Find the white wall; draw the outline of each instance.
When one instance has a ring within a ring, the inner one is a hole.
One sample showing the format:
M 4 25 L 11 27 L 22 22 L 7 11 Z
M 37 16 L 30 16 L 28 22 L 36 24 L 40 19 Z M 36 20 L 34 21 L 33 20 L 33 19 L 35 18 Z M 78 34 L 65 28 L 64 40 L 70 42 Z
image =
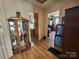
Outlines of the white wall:
M 65 14 L 65 9 L 71 8 L 72 7 L 79 6 L 79 0 L 65 0 L 61 1 L 55 4 L 50 6 L 51 7 L 44 9 L 46 10 L 45 13 L 45 18 L 44 16 L 45 20 L 44 23 L 45 21 L 46 25 L 43 25 L 43 30 L 46 29 L 44 32 L 45 35 L 47 32 L 47 26 L 46 26 L 48 23 L 48 18 L 47 17 L 48 13 L 55 12 L 53 11 L 59 10 L 60 11 L 59 14 L 60 23 L 62 20 L 62 18 Z M 46 36 L 47 36 L 47 35 L 46 34 Z
M 53 12 L 57 10 L 61 11 L 60 12 L 60 20 L 63 18 L 61 17 L 65 15 L 65 9 L 71 8 L 72 7 L 79 6 L 79 0 L 64 0 L 62 1 L 61 1 L 53 5 L 47 9 L 47 11 L 48 13 Z
M 1 34 L 1 30 L 0 33 L 0 59 L 9 59 L 7 55 L 8 55 L 6 51 L 6 47 L 4 39 L 4 35 Z
M 0 0 L 0 13 L 1 11 L 0 16 L 0 22 L 2 22 L 3 28 L 3 33 L 2 33 L 5 37 L 5 42 L 7 49 L 8 56 L 11 57 L 13 54 L 11 45 L 11 41 L 10 37 L 8 24 L 7 20 L 9 17 L 16 16 L 16 11 L 20 11 L 23 17 L 24 17 L 29 20 L 29 11 L 35 12 L 38 13 L 39 19 L 39 39 L 41 39 L 43 34 L 43 23 L 42 25 L 43 17 L 43 10 L 42 12 L 43 9 L 33 5 L 33 4 L 30 3 L 26 0 Z
M 4 59 L 3 51 L 2 50 L 0 46 L 0 58 L 3 59 Z

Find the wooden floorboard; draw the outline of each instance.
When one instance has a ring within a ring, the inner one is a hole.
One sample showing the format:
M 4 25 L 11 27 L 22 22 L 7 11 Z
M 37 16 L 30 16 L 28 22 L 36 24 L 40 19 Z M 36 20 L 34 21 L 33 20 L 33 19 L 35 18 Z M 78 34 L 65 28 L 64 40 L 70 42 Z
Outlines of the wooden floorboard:
M 41 40 L 33 42 L 33 46 L 28 50 L 25 51 L 21 53 L 19 53 L 15 55 L 11 58 L 9 59 L 58 59 L 55 55 L 51 54 L 47 49 L 51 46 L 53 47 L 52 41 L 48 39 L 46 40 Z

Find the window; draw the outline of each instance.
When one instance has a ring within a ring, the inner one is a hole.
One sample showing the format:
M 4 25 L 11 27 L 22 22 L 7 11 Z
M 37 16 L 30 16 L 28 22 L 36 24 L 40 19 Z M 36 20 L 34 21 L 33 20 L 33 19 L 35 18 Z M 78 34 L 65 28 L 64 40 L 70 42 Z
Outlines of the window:
M 34 15 L 31 11 L 29 14 L 30 23 L 29 21 L 29 27 L 30 29 L 34 29 Z

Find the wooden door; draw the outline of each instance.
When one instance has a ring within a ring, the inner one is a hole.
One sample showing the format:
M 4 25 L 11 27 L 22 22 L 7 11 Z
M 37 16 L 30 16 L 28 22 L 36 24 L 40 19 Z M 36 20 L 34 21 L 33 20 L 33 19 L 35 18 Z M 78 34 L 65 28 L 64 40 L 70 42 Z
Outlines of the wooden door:
M 74 7 L 76 8 L 71 8 L 66 10 L 64 24 L 64 31 L 63 44 L 63 52 L 67 55 L 66 58 L 69 59 L 73 59 L 71 58 L 75 59 L 79 59 L 78 55 L 79 57 L 79 7 Z
M 35 31 L 34 29 L 36 39 L 40 38 L 39 37 L 39 30 L 38 19 L 38 13 L 34 13 L 34 23 Z

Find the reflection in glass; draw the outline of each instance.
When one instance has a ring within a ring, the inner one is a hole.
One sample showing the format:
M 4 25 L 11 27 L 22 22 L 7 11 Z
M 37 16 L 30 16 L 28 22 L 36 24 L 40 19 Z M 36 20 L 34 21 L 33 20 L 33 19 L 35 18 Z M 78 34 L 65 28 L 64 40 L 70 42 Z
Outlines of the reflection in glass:
M 34 18 L 32 18 L 29 23 L 29 27 L 30 29 L 34 29 Z
M 56 27 L 56 35 L 64 36 L 63 35 L 63 25 L 62 24 L 58 24 Z
M 0 21 L 0 32 L 4 31 L 3 30 L 2 27 L 2 23 Z
M 15 25 L 14 21 L 9 21 L 9 24 L 11 36 L 12 46 L 13 50 L 19 49 L 18 48 L 17 39 L 16 28 L 15 30 Z
M 18 23 L 18 28 L 20 40 L 20 44 L 22 48 L 25 48 L 26 46 L 26 33 L 23 21 L 21 20 L 19 20 Z

